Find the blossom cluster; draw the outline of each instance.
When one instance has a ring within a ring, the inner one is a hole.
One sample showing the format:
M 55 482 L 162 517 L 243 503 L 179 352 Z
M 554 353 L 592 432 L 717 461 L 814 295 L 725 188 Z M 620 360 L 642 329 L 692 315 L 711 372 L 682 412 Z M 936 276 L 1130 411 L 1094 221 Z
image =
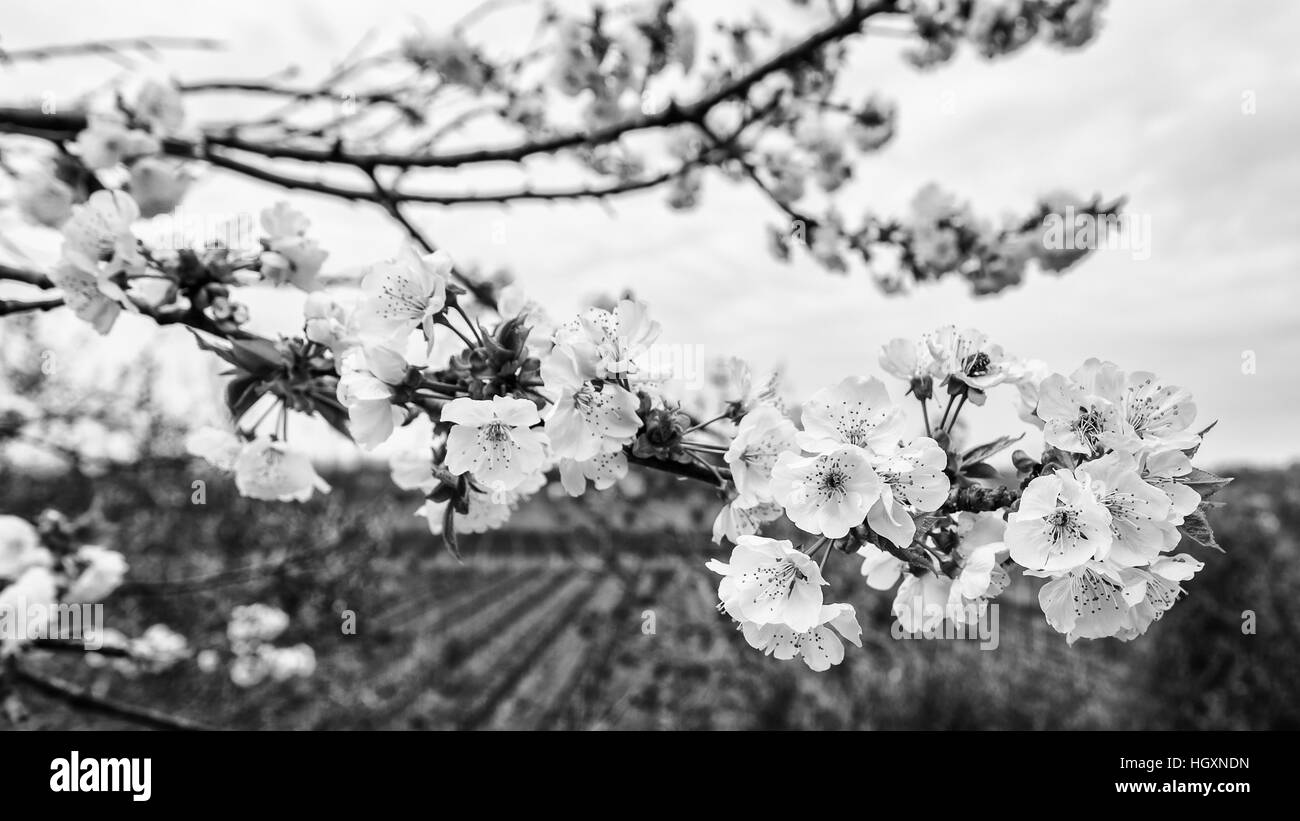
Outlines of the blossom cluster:
M 315 653 L 309 645 L 301 643 L 289 647 L 278 646 L 273 643 L 289 626 L 289 616 L 284 611 L 270 605 L 256 603 L 234 607 L 226 629 L 232 658 L 229 665 L 229 674 L 232 682 L 241 687 L 250 687 L 267 680 L 281 682 L 296 678 L 308 678 L 314 673 L 316 665 Z M 215 650 L 207 649 L 200 654 L 199 667 L 208 672 L 216 671 L 221 661 Z
M 823 601 L 824 569 L 833 554 L 859 554 L 868 587 L 897 590 L 893 612 L 905 629 L 925 630 L 942 621 L 974 622 L 1017 575 L 1046 577 L 1039 596 L 1049 623 L 1069 639 L 1139 636 L 1170 607 L 1201 563 L 1177 549 L 1185 533 L 1213 546 L 1202 501 L 1225 481 L 1191 466 L 1200 439 L 1189 394 L 1150 375 L 1091 360 L 1068 376 L 1009 354 L 980 332 L 945 326 L 916 340 L 895 339 L 881 348 L 880 367 L 903 384 L 897 398 L 879 377 L 852 375 L 812 395 L 792 418 L 773 382 L 756 391 L 747 368 L 737 369 L 736 389 L 714 409 L 684 398 L 675 374 L 655 355 L 661 329 L 644 303 L 628 298 L 592 307 L 559 324 L 516 292 L 492 309 L 469 297 L 449 254 L 408 249 L 367 269 L 355 301 L 312 288 L 325 254 L 307 236 L 307 220 L 282 204 L 263 213 L 263 249 L 224 268 L 200 261 L 202 289 L 223 287 L 222 275 L 292 283 L 308 291 L 301 336 L 269 340 L 218 323 L 213 298 L 201 312 L 199 343 L 233 366 L 227 400 L 235 430 L 202 429 L 190 436 L 188 449 L 233 476 L 241 494 L 264 500 L 303 501 L 329 489 L 303 450 L 289 446 L 290 414 L 318 415 L 366 449 L 387 447 L 394 483 L 425 497 L 414 511 L 456 553 L 457 535 L 494 529 L 553 478 L 572 496 L 613 487 L 636 465 L 702 479 L 726 496 L 712 528 L 715 542 L 733 544 L 731 560 L 708 565 L 722 576 L 720 604 L 751 644 L 782 658 L 800 657 L 819 670 L 843 658 L 842 640 L 859 641 L 852 604 Z M 160 310 L 132 296 L 128 272 L 149 258 L 131 234 L 132 200 L 122 192 L 100 192 L 65 225 L 65 261 L 83 260 L 88 293 L 101 307 L 80 313 L 96 324 L 106 308 Z M 1019 401 L 1021 419 L 1042 430 L 1043 456 L 1013 455 L 1019 486 L 995 486 L 1001 474 L 987 461 L 1020 437 L 960 449 L 957 423 L 965 407 L 981 407 L 996 389 Z M 240 655 L 241 677 L 253 681 L 267 665 L 265 648 Z M 392 444 L 397 431 L 421 421 L 422 431 L 414 446 Z M 909 432 L 908 399 L 918 402 L 923 424 Z M 278 407 L 280 416 L 269 435 L 258 424 Z
M 485 311 L 472 318 L 461 304 L 450 257 L 413 254 L 372 267 L 357 303 L 308 304 L 306 332 L 332 351 L 339 369 L 338 394 L 354 438 L 366 448 L 386 444 L 398 429 L 423 416 L 430 424 L 417 444 L 396 446 L 389 455 L 395 484 L 426 496 L 417 512 L 454 552 L 457 533 L 477 533 L 503 525 L 517 506 L 555 477 L 571 496 L 614 486 L 634 464 L 704 479 L 727 495 L 714 524 L 714 541 L 732 544 L 730 559 L 707 563 L 720 576 L 719 603 L 751 645 L 784 659 L 799 657 L 816 670 L 839 662 L 845 641 L 861 641 L 853 605 L 824 600 L 825 568 L 832 554 L 858 554 L 867 587 L 897 590 L 892 612 L 906 631 L 924 631 L 945 620 L 972 624 L 1018 575 L 1046 578 L 1039 595 L 1047 622 L 1069 639 L 1139 636 L 1174 603 L 1201 562 L 1177 550 L 1184 536 L 1213 547 L 1202 501 L 1227 482 L 1191 465 L 1201 437 L 1192 427 L 1196 410 L 1187 392 L 1144 372 L 1122 373 L 1115 364 L 1090 360 L 1068 377 L 1009 354 L 978 331 L 945 326 L 916 340 L 895 339 L 881 349 L 880 365 L 920 407 L 922 430 L 910 436 L 908 412 L 878 377 L 850 376 L 808 398 L 794 421 L 771 384 L 756 392 L 745 369 L 740 392 L 702 422 L 677 398 L 673 374 L 653 368 L 660 329 L 645 304 L 631 299 L 588 309 L 558 326 L 538 318 L 547 336 L 531 340 L 534 306 L 489 322 Z M 973 448 L 957 447 L 962 409 L 983 406 L 993 390 L 1019 401 L 1022 418 L 1042 430 L 1044 451 L 1038 460 L 1016 450 L 1017 487 L 995 486 L 1001 474 L 987 460 L 1021 438 L 1008 436 Z M 265 498 L 299 498 L 313 480 L 306 467 Z M 418 363 L 399 353 L 415 348 Z
M 99 603 L 114 592 L 124 581 L 129 566 L 121 553 L 99 545 L 78 543 L 66 519 L 50 511 L 35 525 L 18 516 L 0 515 L 0 625 L 0 654 L 19 652 L 34 639 L 57 638 L 60 628 L 57 606 Z

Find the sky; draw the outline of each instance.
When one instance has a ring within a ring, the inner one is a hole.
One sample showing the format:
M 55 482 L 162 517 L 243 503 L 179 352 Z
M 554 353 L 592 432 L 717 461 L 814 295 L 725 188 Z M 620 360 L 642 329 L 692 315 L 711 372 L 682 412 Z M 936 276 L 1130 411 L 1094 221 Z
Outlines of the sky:
M 920 186 L 936 181 L 990 217 L 1027 209 L 1040 194 L 1059 189 L 1128 197 L 1126 211 L 1150 229 L 1149 255 L 1123 249 L 1100 251 L 1063 277 L 1039 275 L 995 298 L 975 299 L 955 280 L 896 297 L 879 294 L 862 271 L 837 277 L 803 257 L 786 266 L 768 256 L 763 228 L 779 216 L 757 190 L 713 176 L 706 181 L 702 208 L 681 214 L 667 210 L 661 191 L 627 196 L 609 204 L 545 204 L 415 211 L 417 221 L 457 259 L 513 271 L 519 283 L 557 318 L 573 313 L 591 296 L 631 289 L 651 305 L 666 340 L 696 346 L 708 356 L 741 356 L 761 370 L 782 365 L 795 400 L 850 374 L 877 374 L 880 345 L 950 323 L 979 327 L 1014 354 L 1037 358 L 1066 373 L 1092 355 L 1129 369 L 1153 371 L 1196 395 L 1199 423 L 1220 422 L 1201 452 L 1207 463 L 1285 464 L 1300 458 L 1295 409 L 1300 402 L 1300 225 L 1300 61 L 1294 60 L 1294 33 L 1300 30 L 1300 5 L 1279 0 L 1242 6 L 1223 0 L 1190 3 L 1145 0 L 1110 4 L 1100 37 L 1083 50 L 1064 51 L 1037 44 L 1010 58 L 989 63 L 966 51 L 949 64 L 921 73 L 901 60 L 902 40 L 870 36 L 856 46 L 843 85 L 855 98 L 875 92 L 898 102 L 896 140 L 861 164 L 848 201 L 883 214 L 900 214 Z M 392 42 L 419 20 L 432 29 L 446 28 L 469 2 L 224 2 L 217 6 L 175 2 L 92 3 L 49 0 L 40 4 L 5 2 L 0 44 L 10 48 L 128 35 L 201 35 L 229 42 L 220 54 L 169 53 L 165 65 L 185 80 L 266 75 L 292 64 L 319 71 L 370 29 Z M 347 271 L 392 255 L 403 235 L 375 209 L 293 192 L 286 197 L 308 214 L 335 270 Z M 83 59 L 0 71 L 0 102 L 30 99 L 48 88 L 62 98 L 103 80 L 113 66 Z M 264 185 L 212 171 L 194 187 L 185 208 L 202 213 L 254 212 L 287 195 Z M 289 332 L 298 323 L 301 296 L 278 291 L 249 297 L 261 330 Z M 972 437 L 995 436 L 1017 425 L 1010 393 L 996 396 L 972 419 Z M 91 356 L 118 357 L 159 339 L 157 330 L 124 321 Z M 210 368 L 177 329 L 162 336 L 181 376 Z M 57 240 L 6 221 L 0 229 L 38 258 L 57 249 Z M 518 35 L 518 18 L 505 11 L 478 31 L 489 43 Z M 734 4 L 686 1 L 704 19 L 737 14 Z M 229 115 L 212 103 L 191 112 L 199 120 Z

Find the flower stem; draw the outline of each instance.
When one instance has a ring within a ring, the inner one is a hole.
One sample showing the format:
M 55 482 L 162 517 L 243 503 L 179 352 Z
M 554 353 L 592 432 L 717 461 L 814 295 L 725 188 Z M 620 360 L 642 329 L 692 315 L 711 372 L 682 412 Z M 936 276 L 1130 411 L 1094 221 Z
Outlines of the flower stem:
M 922 413 L 926 435 L 928 437 L 932 437 L 932 432 L 928 412 L 928 407 L 927 400 L 923 398 L 918 398 L 922 409 Z
M 713 444 L 690 441 L 690 442 L 683 440 L 682 444 L 685 449 L 692 450 L 697 450 L 702 452 L 715 453 L 721 454 L 727 452 L 728 448 Z
M 452 325 L 449 321 L 444 320 L 440 324 L 449 329 L 458 336 L 467 347 L 472 349 L 478 347 L 480 343 L 470 339 L 463 333 Z
M 247 430 L 250 435 L 255 435 L 257 429 L 267 418 L 270 414 L 280 403 L 274 399 L 252 425 Z
M 728 417 L 728 413 L 723 413 L 716 417 L 700 423 L 685 430 L 684 433 L 689 433 L 706 428 L 711 425 Z
M 701 457 L 696 453 L 692 451 L 688 451 L 689 456 L 709 471 L 714 476 L 719 487 L 726 487 L 727 482 L 719 472 L 716 467 Z
M 940 430 L 943 431 L 947 429 L 946 427 L 949 413 L 951 410 L 957 395 L 950 395 L 939 425 Z
M 950 433 L 954 426 L 963 407 L 967 400 L 968 394 L 963 393 L 960 398 L 947 429 Z
M 464 320 L 477 341 L 478 345 L 481 345 L 483 340 L 477 329 L 477 328 L 458 303 L 454 303 L 453 307 L 456 311 Z M 477 347 L 473 345 L 470 347 Z

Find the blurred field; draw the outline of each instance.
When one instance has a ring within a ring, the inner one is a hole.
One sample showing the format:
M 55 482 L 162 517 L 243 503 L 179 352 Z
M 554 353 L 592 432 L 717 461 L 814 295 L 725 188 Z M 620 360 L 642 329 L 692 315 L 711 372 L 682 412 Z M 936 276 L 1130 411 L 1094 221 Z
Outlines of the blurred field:
M 330 477 L 335 491 L 306 505 L 277 505 L 240 499 L 226 478 L 208 475 L 208 504 L 190 504 L 192 468 L 147 469 L 90 480 L 41 481 L 0 474 L 0 509 L 31 516 L 50 503 L 74 513 L 91 506 L 92 486 L 109 543 L 128 554 L 134 581 L 109 600 L 107 624 L 129 632 L 161 620 L 191 637 L 197 647 L 224 647 L 225 617 L 236 604 L 264 601 L 282 606 L 294 620 L 282 643 L 308 642 L 317 650 L 318 670 L 312 679 L 240 689 L 223 672 L 202 675 L 191 662 L 156 677 L 87 669 L 64 657 L 32 657 L 32 668 L 72 679 L 102 694 L 232 728 L 933 729 L 1015 728 L 1228 729 L 1300 728 L 1300 567 L 1295 535 L 1300 529 L 1300 468 L 1268 472 L 1241 470 L 1213 519 L 1228 556 L 1204 556 L 1209 566 L 1189 586 L 1190 595 L 1140 641 L 1067 644 L 1044 624 L 1027 580 L 1017 580 L 1019 595 L 1002 602 L 998 649 L 984 652 L 972 641 L 901 641 L 890 638 L 889 597 L 864 588 L 854 559 L 834 555 L 830 572 L 835 597 L 857 604 L 864 628 L 864 649 L 848 648 L 846 663 L 824 674 L 758 655 L 713 607 L 715 582 L 702 565 L 717 549 L 706 541 L 714 500 L 657 476 L 631 498 L 539 499 L 518 513 L 509 531 L 463 539 L 465 563 L 454 562 L 412 514 L 419 499 L 396 491 L 381 472 Z M 31 729 L 126 727 L 23 691 Z M 356 612 L 358 634 L 341 634 L 342 610 Z M 1242 612 L 1256 612 L 1258 635 L 1242 635 Z

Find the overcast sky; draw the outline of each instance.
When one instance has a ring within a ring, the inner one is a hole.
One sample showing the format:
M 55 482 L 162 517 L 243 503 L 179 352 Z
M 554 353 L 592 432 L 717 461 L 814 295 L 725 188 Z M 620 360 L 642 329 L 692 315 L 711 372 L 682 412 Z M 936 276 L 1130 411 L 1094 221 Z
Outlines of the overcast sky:
M 1124 250 L 1102 251 L 1063 278 L 1040 276 L 994 299 L 975 300 L 956 281 L 897 298 L 880 295 L 862 273 L 837 278 L 804 258 L 782 266 L 765 251 L 763 225 L 777 216 L 757 191 L 711 176 L 701 210 L 669 213 L 657 192 L 619 199 L 610 211 L 594 205 L 546 205 L 421 211 L 417 218 L 457 259 L 511 268 L 524 286 L 558 316 L 574 311 L 589 295 L 631 288 L 651 303 L 669 341 L 701 345 L 709 355 L 740 354 L 762 367 L 784 364 L 797 398 L 850 373 L 875 373 L 880 344 L 949 322 L 979 326 L 1014 353 L 1036 357 L 1067 373 L 1089 355 L 1112 359 L 1129 370 L 1152 370 L 1194 391 L 1201 421 L 1221 420 L 1203 453 L 1210 463 L 1291 461 L 1300 455 L 1295 409 L 1300 401 L 1300 241 L 1297 232 L 1300 149 L 1300 62 L 1294 58 L 1300 3 L 1164 2 L 1113 2 L 1100 38 L 1082 51 L 1065 52 L 1041 46 L 992 64 L 967 54 L 933 72 L 919 73 L 901 61 L 899 40 L 874 37 L 857 49 L 844 87 L 856 97 L 876 90 L 900 105 L 897 140 L 860 166 L 853 198 L 880 213 L 900 213 L 920 186 L 936 180 L 991 217 L 1028 208 L 1037 195 L 1057 188 L 1128 196 L 1128 212 L 1150 221 L 1150 258 Z M 184 80 L 266 74 L 292 63 L 316 69 L 346 50 L 370 27 L 397 37 L 418 16 L 434 29 L 451 24 L 465 3 L 256 1 L 95 3 L 46 0 L 6 9 L 0 40 L 8 48 L 136 34 L 208 35 L 231 43 L 223 54 L 169 54 L 168 63 Z M 339 269 L 358 266 L 392 254 L 402 236 L 373 209 L 294 193 Z M 112 67 L 92 59 L 0 71 L 0 102 L 33 96 L 48 88 L 63 96 L 103 80 Z M 195 188 L 185 206 L 194 212 L 254 212 L 283 195 L 265 186 L 213 172 Z M 299 300 L 288 293 L 252 299 L 267 329 L 289 330 L 295 325 Z M 110 357 L 156 336 L 125 321 L 98 355 Z M 976 434 L 997 434 L 1015 418 L 995 395 L 976 422 Z M 6 221 L 5 233 L 39 256 L 58 244 Z M 733 5 L 686 2 L 706 18 Z M 188 351 L 180 332 L 170 328 L 165 339 Z M 1242 373 L 1246 352 L 1255 356 L 1256 374 Z M 509 19 L 498 24 L 501 37 L 511 34 Z

